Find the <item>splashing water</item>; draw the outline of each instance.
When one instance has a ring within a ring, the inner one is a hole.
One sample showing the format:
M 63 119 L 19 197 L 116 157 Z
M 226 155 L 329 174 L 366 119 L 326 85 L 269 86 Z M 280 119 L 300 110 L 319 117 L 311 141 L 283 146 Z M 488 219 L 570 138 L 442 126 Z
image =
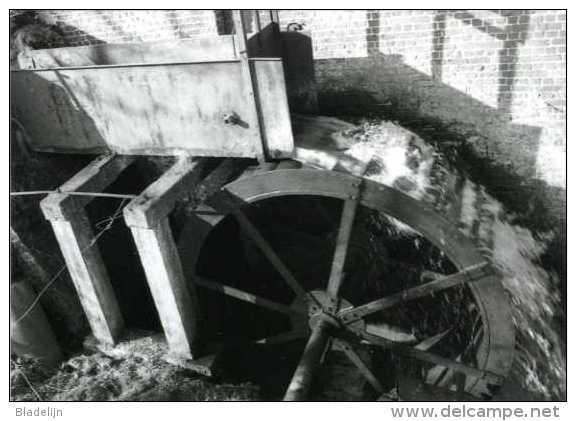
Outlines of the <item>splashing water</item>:
M 536 233 L 513 223 L 516 217 L 499 202 L 488 194 L 483 186 L 472 181 L 463 171 L 450 164 L 440 152 L 409 131 L 389 121 L 364 121 L 356 126 L 333 119 L 322 118 L 322 133 L 316 132 L 316 137 L 332 140 L 332 146 L 323 147 L 317 140 L 312 146 L 296 134 L 296 159 L 312 166 L 346 171 L 398 189 L 416 199 L 427 203 L 444 216 L 458 224 L 463 234 L 472 239 L 480 250 L 504 275 L 504 287 L 509 293 L 517 336 L 516 358 L 511 373 L 511 382 L 520 385 L 523 400 L 528 394 L 535 399 L 562 400 L 566 395 L 566 378 L 564 344 L 555 318 L 563 318 L 558 274 L 543 269 L 540 260 L 552 239 L 552 233 Z M 398 228 L 408 236 L 415 232 L 398 222 Z M 307 119 L 308 132 L 314 133 L 314 120 Z M 332 133 L 325 133 L 328 122 L 332 127 Z M 334 148 L 333 144 L 345 144 L 346 148 Z M 514 396 L 507 399 L 521 399 Z

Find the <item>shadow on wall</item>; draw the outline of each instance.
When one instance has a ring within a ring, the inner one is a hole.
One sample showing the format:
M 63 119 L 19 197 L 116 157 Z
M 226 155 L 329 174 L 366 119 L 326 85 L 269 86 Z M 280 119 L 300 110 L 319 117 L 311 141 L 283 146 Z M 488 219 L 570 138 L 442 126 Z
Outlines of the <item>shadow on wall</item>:
M 515 84 L 518 45 L 526 41 L 529 24 L 529 15 L 517 10 L 498 12 L 504 17 L 515 17 L 515 25 L 505 28 L 494 27 L 466 11 L 439 11 L 435 13 L 432 41 L 431 76 L 406 64 L 402 55 L 385 55 L 380 52 L 380 11 L 368 11 L 366 37 L 368 48 L 368 57 L 320 59 L 314 61 L 318 83 L 318 101 L 321 114 L 356 119 L 371 118 L 395 121 L 435 145 L 449 157 L 458 157 L 458 167 L 466 170 L 474 181 L 486 187 L 487 191 L 518 216 L 517 222 L 537 233 L 553 230 L 556 234 L 543 263 L 556 270 L 562 279 L 566 280 L 566 190 L 546 183 L 536 178 L 537 160 L 542 127 L 512 123 L 510 113 Z M 442 72 L 446 34 L 446 18 L 451 16 L 503 42 L 498 53 L 498 86 L 496 106 L 492 107 L 443 82 Z
M 527 225 L 544 229 L 564 219 L 564 189 L 551 187 L 535 178 L 537 155 L 542 127 L 511 123 L 510 108 L 514 87 L 517 44 L 524 42 L 528 28 L 527 22 L 514 26 L 514 31 L 523 29 L 513 42 L 506 38 L 507 31 L 487 25 L 467 12 L 438 11 L 436 15 L 433 38 L 432 75 L 426 74 L 406 64 L 401 55 L 385 55 L 380 52 L 379 11 L 367 11 L 368 22 L 366 38 L 368 42 L 368 57 L 324 59 L 315 60 L 316 79 L 321 80 L 318 86 L 318 102 L 322 114 L 395 120 L 441 148 L 452 149 L 456 146 L 461 155 L 466 158 L 472 176 L 487 187 L 494 196 L 506 204 L 510 209 L 528 217 Z M 499 56 L 500 63 L 497 107 L 491 107 L 465 93 L 442 82 L 442 68 L 445 21 L 449 14 L 504 41 Z M 503 11 L 503 15 L 522 11 Z M 543 214 L 544 208 L 552 211 Z
M 498 53 L 499 77 L 497 100 L 499 110 L 506 113 L 510 113 L 511 109 L 518 56 L 518 47 L 526 41 L 529 28 L 530 15 L 521 10 L 505 10 L 492 12 L 508 19 L 515 19 L 516 24 L 508 24 L 504 27 L 496 27 L 466 11 L 457 11 L 437 10 L 434 16 L 432 71 L 432 78 L 441 82 L 445 39 L 446 41 L 446 23 L 447 17 L 452 17 L 497 40 L 503 41 Z

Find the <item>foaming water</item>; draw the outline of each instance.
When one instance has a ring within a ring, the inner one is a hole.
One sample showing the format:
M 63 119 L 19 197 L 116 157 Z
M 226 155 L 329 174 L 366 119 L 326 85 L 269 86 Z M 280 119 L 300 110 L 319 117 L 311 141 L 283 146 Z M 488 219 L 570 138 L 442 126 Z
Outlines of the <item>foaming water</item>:
M 442 154 L 411 132 L 393 123 L 385 121 L 366 121 L 353 128 L 338 128 L 331 135 L 331 139 L 349 144 L 345 150 L 321 150 L 319 143 L 307 149 L 297 159 L 314 166 L 347 171 L 398 189 L 418 200 L 426 202 L 445 217 L 455 222 L 463 233 L 475 242 L 478 248 L 504 275 L 504 287 L 509 293 L 517 336 L 517 352 L 509 382 L 512 386 L 503 390 L 502 399 L 518 400 L 527 398 L 557 400 L 565 399 L 566 393 L 565 347 L 556 320 L 563 317 L 558 275 L 544 269 L 540 261 L 552 239 L 552 233 L 532 231 L 515 223 L 516 215 L 506 209 L 504 205 L 488 194 L 483 186 L 471 180 L 461 169 L 449 164 Z M 412 230 L 398 223 L 398 228 L 407 235 L 413 234 Z

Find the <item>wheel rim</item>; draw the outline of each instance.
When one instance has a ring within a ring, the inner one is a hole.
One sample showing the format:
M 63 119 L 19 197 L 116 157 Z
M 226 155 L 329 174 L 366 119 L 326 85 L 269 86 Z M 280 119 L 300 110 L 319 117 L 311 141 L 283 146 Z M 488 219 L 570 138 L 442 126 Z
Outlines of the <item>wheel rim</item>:
M 514 331 L 504 292 L 497 274 L 489 269 L 484 260 L 472 244 L 458 232 L 457 228 L 422 204 L 398 191 L 377 183 L 344 174 L 325 171 L 300 170 L 280 170 L 257 174 L 233 182 L 227 185 L 208 202 L 222 214 L 233 214 L 250 236 L 264 248 L 264 252 L 278 270 L 296 296 L 307 297 L 307 291 L 303 290 L 288 268 L 281 262 L 252 223 L 247 219 L 242 210 L 246 206 L 276 197 L 291 196 L 319 196 L 344 200 L 338 242 L 345 245 L 343 250 L 336 249 L 326 295 L 337 298 L 338 286 L 346 256 L 349 234 L 355 218 L 356 205 L 360 205 L 396 219 L 414 229 L 443 252 L 459 271 L 456 286 L 475 277 L 474 282 L 467 284 L 476 302 L 482 321 L 484 333 L 476 355 L 478 373 L 469 370 L 464 387 L 466 392 L 479 397 L 490 394 L 489 385 L 499 384 L 510 368 L 513 356 L 514 342 Z M 355 317 L 354 310 L 335 312 L 331 306 L 321 306 L 324 312 L 336 319 L 333 324 L 347 325 L 351 321 L 344 319 L 351 314 Z M 262 301 L 262 297 L 246 296 L 240 298 L 241 293 L 229 288 L 223 293 L 252 302 L 259 299 L 259 304 L 280 311 L 289 311 Z M 333 327 L 327 326 L 331 336 L 340 335 L 339 341 L 345 344 L 352 342 L 354 338 L 348 337 L 349 329 L 340 329 L 336 334 Z M 195 266 L 201 244 L 190 254 L 183 254 L 183 259 Z M 222 287 L 201 279 L 196 279 L 196 283 L 216 290 Z M 356 339 L 375 341 L 371 335 L 358 335 L 354 332 Z M 380 341 L 379 346 L 394 348 L 394 344 Z M 199 244 L 207 238 L 207 234 L 199 237 Z M 288 398 L 302 399 L 302 395 L 297 394 Z M 411 357 L 426 358 L 430 356 L 419 354 Z M 325 346 L 325 340 L 320 340 L 320 346 Z M 367 375 L 368 383 L 374 383 Z M 455 366 L 459 370 L 464 368 Z

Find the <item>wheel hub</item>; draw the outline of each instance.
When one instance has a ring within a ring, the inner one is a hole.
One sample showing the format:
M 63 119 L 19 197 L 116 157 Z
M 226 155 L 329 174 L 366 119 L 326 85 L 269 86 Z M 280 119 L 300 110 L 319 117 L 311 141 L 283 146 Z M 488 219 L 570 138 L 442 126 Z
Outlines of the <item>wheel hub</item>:
M 340 329 L 346 326 L 336 314 L 340 310 L 353 307 L 351 303 L 341 297 L 336 303 L 325 290 L 315 290 L 309 292 L 306 301 L 298 298 L 292 303 L 291 307 L 304 310 L 305 314 L 290 316 L 291 322 L 294 328 L 306 328 L 311 330 L 320 322 L 326 322 L 336 328 Z M 349 325 L 354 328 L 364 328 L 365 322 L 361 319 Z

